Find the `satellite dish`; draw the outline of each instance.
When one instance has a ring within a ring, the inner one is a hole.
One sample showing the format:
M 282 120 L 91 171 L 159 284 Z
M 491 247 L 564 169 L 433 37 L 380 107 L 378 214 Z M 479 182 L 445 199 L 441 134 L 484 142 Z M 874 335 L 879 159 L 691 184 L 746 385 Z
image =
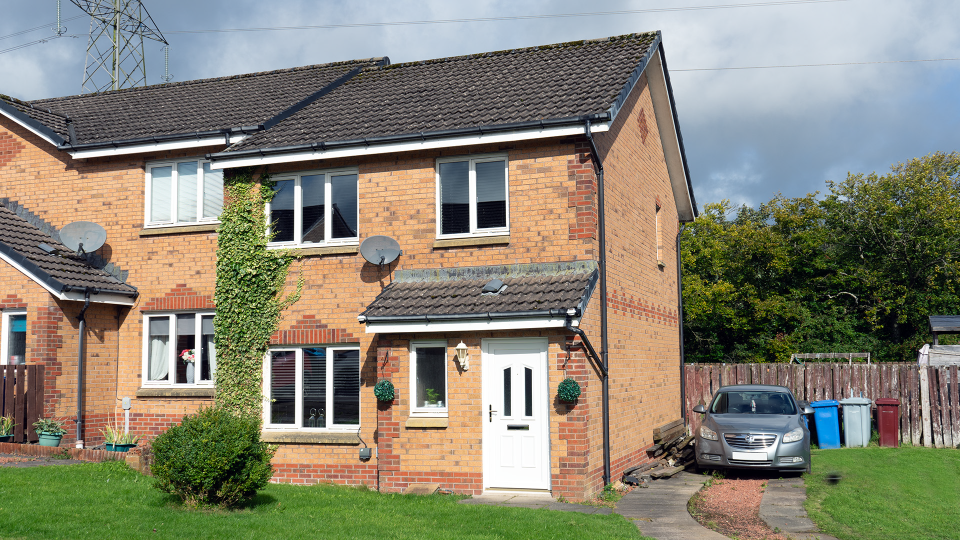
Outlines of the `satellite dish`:
M 63 227 L 60 232 L 60 237 L 61 241 L 65 246 L 79 254 L 82 253 L 91 253 L 102 247 L 106 239 L 106 232 L 104 228 L 98 224 L 92 222 L 82 221 L 78 221 L 69 224 Z
M 391 237 L 380 235 L 376 235 L 367 238 L 361 244 L 359 248 L 360 253 L 367 262 L 381 266 L 385 264 L 389 264 L 396 260 L 402 253 L 398 242 Z

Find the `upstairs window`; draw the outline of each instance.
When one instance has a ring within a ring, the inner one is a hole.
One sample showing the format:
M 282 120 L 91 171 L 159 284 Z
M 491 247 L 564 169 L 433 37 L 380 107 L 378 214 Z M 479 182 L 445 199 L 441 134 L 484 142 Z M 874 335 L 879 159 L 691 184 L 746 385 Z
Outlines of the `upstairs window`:
M 267 207 L 273 244 L 301 246 L 332 244 L 348 244 L 358 242 L 358 172 L 354 169 L 323 172 L 314 172 L 275 177 L 274 195 Z
M 507 234 L 509 230 L 508 179 L 508 163 L 505 155 L 468 158 L 446 158 L 437 161 L 437 208 L 439 237 L 462 237 L 474 235 L 488 235 Z
M 164 162 L 152 163 L 147 166 L 146 185 L 146 226 L 183 225 L 217 221 L 223 207 L 223 170 L 212 170 L 209 162 L 194 159 L 186 161 Z

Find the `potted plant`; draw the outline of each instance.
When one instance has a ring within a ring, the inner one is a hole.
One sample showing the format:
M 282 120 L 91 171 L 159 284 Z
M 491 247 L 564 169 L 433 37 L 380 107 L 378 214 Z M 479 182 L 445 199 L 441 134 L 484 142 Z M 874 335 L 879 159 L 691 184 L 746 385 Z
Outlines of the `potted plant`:
M 182 360 L 186 365 L 186 384 L 194 384 L 195 372 L 196 349 L 185 349 L 181 352 L 180 356 Z
M 0 442 L 11 442 L 13 438 L 13 428 L 16 424 L 11 416 L 0 417 Z
M 423 407 L 442 407 L 442 403 L 439 399 L 440 395 L 435 389 L 431 388 L 427 388 L 425 391 L 426 395 L 426 400 Z
M 108 425 L 100 431 L 105 438 L 106 451 L 126 452 L 137 445 L 141 437 L 128 432 L 124 433 L 117 427 Z
M 41 446 L 58 447 L 63 435 L 67 432 L 63 426 L 65 422 L 53 419 L 49 419 L 39 418 L 33 425 L 39 437 L 39 443 Z

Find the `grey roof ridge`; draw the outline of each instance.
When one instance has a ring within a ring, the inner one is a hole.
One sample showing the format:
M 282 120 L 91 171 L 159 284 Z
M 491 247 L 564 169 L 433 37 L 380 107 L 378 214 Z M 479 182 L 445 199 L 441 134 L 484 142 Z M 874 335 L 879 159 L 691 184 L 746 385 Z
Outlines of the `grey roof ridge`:
M 402 270 L 395 271 L 393 282 L 433 282 L 484 279 L 502 278 L 506 277 L 511 278 L 540 275 L 555 275 L 582 274 L 595 271 L 598 267 L 597 262 L 592 260 L 584 261 L 559 262 L 551 263 L 531 263 L 507 265 L 495 265 L 467 267 Z
M 119 89 L 93 94 L 98 96 L 125 93 L 131 93 L 139 91 L 222 81 L 271 75 L 288 72 L 303 71 L 313 69 L 335 67 L 353 64 L 389 61 L 389 57 L 384 56 L 333 62 L 273 70 L 197 79 Z M 24 102 L 25 104 L 52 103 L 91 97 L 91 94 L 74 94 L 74 95 L 46 98 Z
M 29 103 L 6 96 L 0 96 L 0 112 L 1 112 L 11 117 L 16 121 L 27 126 L 48 139 L 54 144 L 59 146 L 65 143 L 66 140 L 49 127 L 35 119 L 24 113 L 13 104 L 15 103 L 34 108 Z M 63 117 L 66 121 L 70 119 L 67 116 L 47 110 L 46 112 L 54 115 Z

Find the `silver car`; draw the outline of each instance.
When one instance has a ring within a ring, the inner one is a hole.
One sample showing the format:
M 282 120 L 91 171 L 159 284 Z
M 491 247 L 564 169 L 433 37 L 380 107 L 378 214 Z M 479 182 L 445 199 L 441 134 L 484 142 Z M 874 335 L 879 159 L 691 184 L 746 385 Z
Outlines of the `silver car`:
M 808 404 L 800 405 L 787 387 L 768 385 L 735 385 L 721 387 L 714 396 L 707 408 L 700 404 L 692 410 L 705 415 L 696 437 L 696 459 L 699 466 L 705 468 L 720 468 L 767 469 L 802 472 L 810 470 L 810 434 L 802 415 L 814 413 Z

